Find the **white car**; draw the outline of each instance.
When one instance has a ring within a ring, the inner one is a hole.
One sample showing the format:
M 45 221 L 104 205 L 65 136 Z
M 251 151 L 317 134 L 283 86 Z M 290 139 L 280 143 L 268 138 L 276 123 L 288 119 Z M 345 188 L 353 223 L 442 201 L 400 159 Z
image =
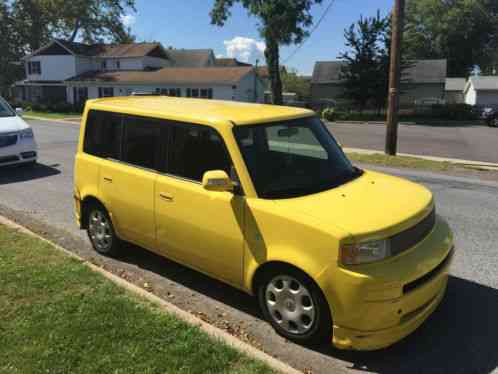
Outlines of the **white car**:
M 0 166 L 19 164 L 32 164 L 36 163 L 37 157 L 37 146 L 32 129 L 20 116 L 17 112 L 13 110 L 10 106 L 4 99 L 0 97 Z

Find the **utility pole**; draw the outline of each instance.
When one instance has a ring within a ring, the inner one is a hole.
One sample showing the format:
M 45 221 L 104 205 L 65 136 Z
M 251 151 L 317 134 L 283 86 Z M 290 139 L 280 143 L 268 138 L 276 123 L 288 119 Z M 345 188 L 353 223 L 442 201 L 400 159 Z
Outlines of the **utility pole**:
M 394 10 L 392 16 L 392 38 L 390 62 L 389 84 L 388 101 L 387 125 L 385 153 L 389 155 L 396 155 L 397 151 L 398 123 L 399 117 L 398 113 L 399 107 L 399 102 L 401 74 L 401 48 L 404 24 L 405 0 L 395 0 Z

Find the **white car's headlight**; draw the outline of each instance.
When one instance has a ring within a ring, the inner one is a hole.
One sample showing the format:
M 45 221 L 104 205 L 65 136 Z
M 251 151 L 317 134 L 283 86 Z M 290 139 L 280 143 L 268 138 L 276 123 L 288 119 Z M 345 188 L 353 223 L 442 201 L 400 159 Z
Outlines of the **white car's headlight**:
M 382 240 L 353 244 L 346 244 L 341 247 L 341 262 L 346 265 L 354 265 L 370 263 L 380 261 L 391 256 L 390 240 Z
M 26 128 L 28 129 L 21 130 L 20 133 L 20 138 L 23 139 L 27 139 L 32 138 L 34 137 L 33 130 L 30 128 Z

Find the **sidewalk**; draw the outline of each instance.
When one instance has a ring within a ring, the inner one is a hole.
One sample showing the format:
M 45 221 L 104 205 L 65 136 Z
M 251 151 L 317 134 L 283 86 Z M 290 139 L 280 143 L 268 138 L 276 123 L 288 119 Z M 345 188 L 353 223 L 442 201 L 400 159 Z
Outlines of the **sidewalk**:
M 23 119 L 34 120 L 45 121 L 56 122 L 67 123 L 76 124 L 80 124 L 82 118 L 80 117 L 71 117 L 59 119 L 54 119 L 50 118 L 33 116 L 27 115 L 22 115 Z
M 498 163 L 493 163 L 469 160 L 450 158 L 439 157 L 433 156 L 419 155 L 402 153 L 398 153 L 397 156 L 408 157 L 412 157 L 427 160 L 441 162 L 447 162 L 459 165 L 466 166 L 472 166 L 481 168 L 489 170 L 498 171 Z M 384 154 L 384 152 L 375 150 L 364 149 L 358 148 L 348 148 L 346 147 L 342 149 L 347 153 L 354 153 L 370 155 L 379 154 Z

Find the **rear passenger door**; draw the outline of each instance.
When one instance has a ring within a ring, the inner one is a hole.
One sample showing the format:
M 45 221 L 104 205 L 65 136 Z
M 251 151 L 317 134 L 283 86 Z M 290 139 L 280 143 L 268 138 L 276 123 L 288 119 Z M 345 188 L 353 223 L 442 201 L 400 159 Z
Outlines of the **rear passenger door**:
M 123 239 L 150 249 L 155 249 L 156 245 L 154 207 L 154 191 L 160 157 L 161 147 L 160 141 L 161 133 L 161 127 L 158 120 L 127 115 L 122 115 L 121 130 L 120 136 L 122 140 L 119 160 L 109 159 L 102 164 L 100 176 L 101 195 L 109 202 L 109 210 L 119 234 Z
M 168 127 L 172 129 L 168 150 L 167 167 L 164 174 L 158 177 L 156 183 L 156 219 L 158 249 L 172 258 L 237 286 L 241 285 L 242 279 L 243 251 L 243 218 L 244 196 L 226 192 L 209 192 L 202 187 L 201 182 L 204 172 L 210 170 L 224 170 L 228 173 L 233 172 L 231 161 L 222 138 L 213 128 L 206 126 L 173 123 Z

